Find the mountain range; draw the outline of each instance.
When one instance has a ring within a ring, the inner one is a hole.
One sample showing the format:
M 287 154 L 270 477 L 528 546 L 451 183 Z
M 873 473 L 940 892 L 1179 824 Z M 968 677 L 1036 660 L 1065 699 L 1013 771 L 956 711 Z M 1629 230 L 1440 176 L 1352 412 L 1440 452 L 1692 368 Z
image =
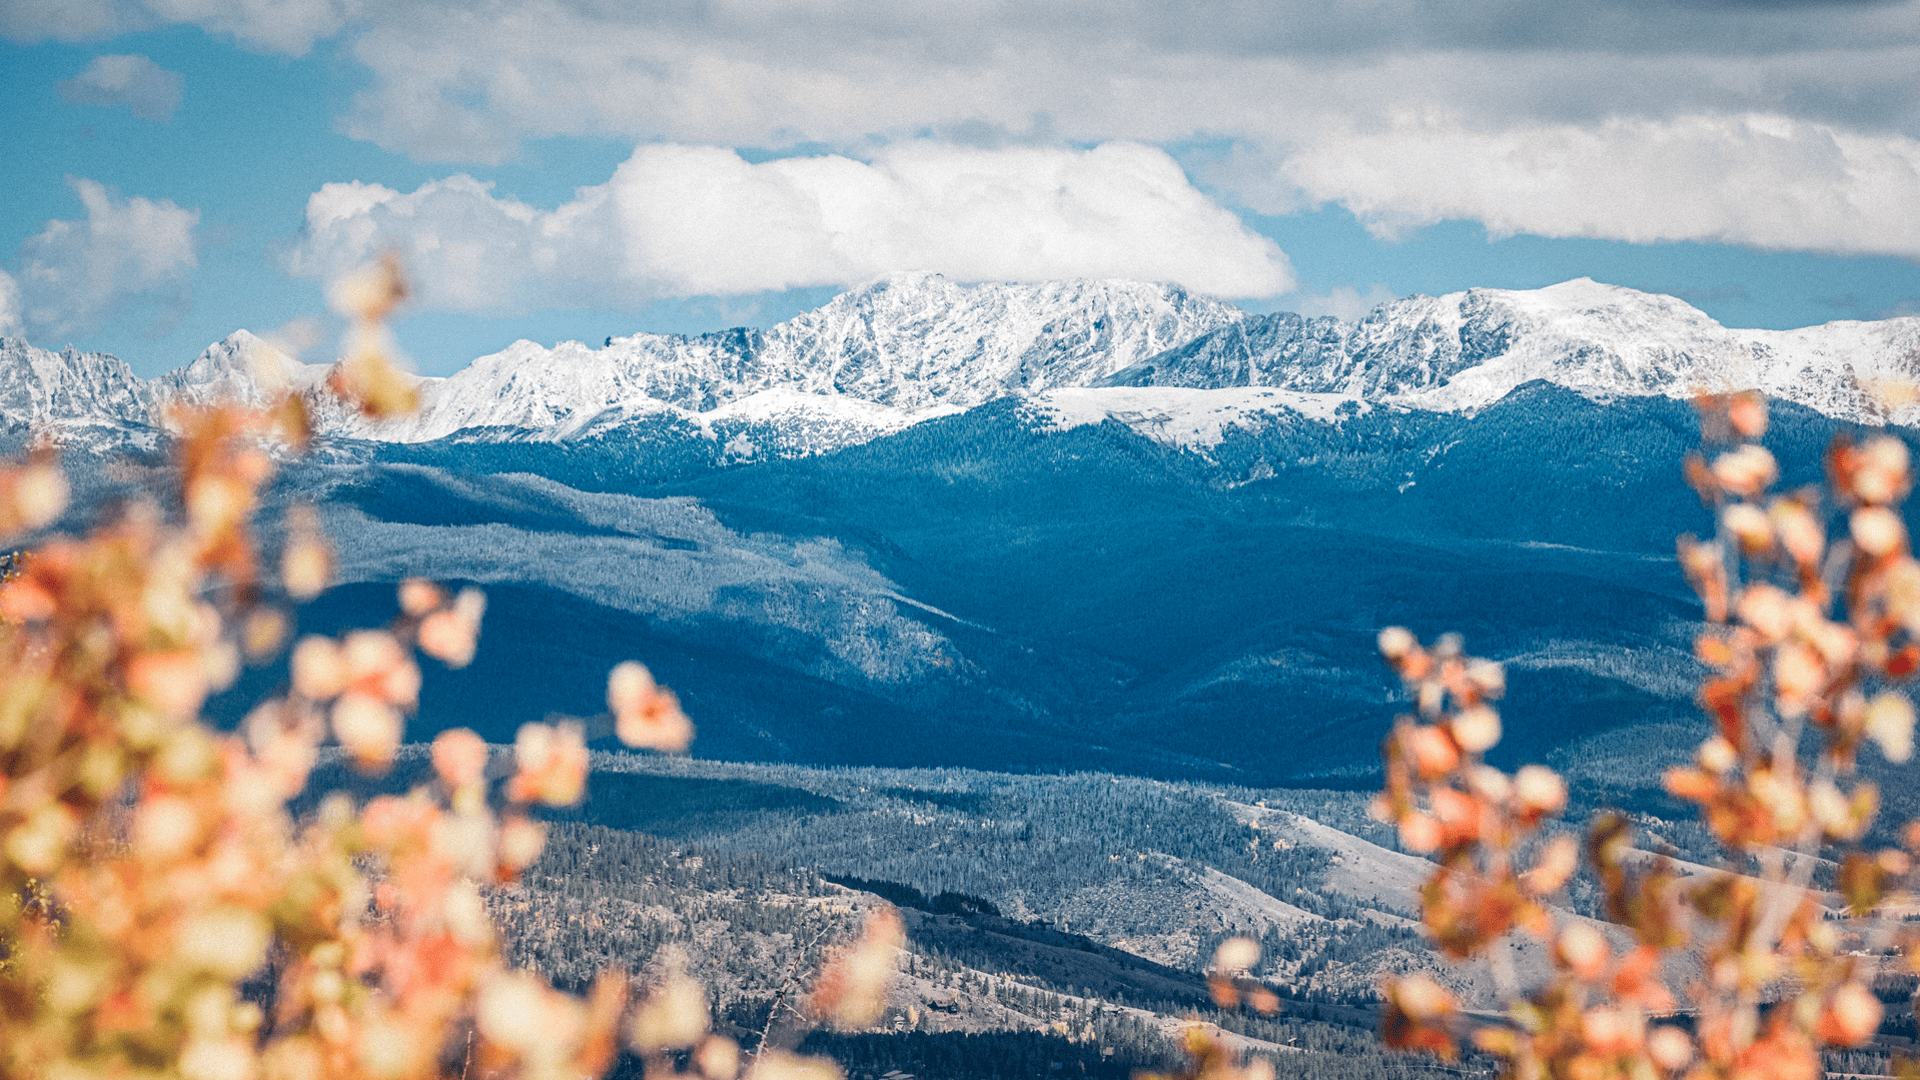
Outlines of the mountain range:
M 1469 648 L 1510 665 L 1513 713 L 1504 755 L 1558 760 L 1580 780 L 1658 801 L 1657 769 L 1693 744 L 1696 604 L 1670 557 L 1675 533 L 1712 527 L 1677 471 L 1699 434 L 1688 396 L 1758 386 L 1777 401 L 1770 442 L 1793 484 L 1817 478 L 1820 449 L 1837 429 L 1918 419 L 1905 386 L 1920 376 L 1920 318 L 1833 324 L 1790 331 L 1728 330 L 1679 300 L 1581 280 L 1532 291 L 1479 290 L 1390 301 L 1357 322 L 1246 311 L 1169 286 L 1116 281 L 964 286 L 919 273 L 876 281 L 784 324 L 691 337 L 641 334 L 547 348 L 522 341 L 447 378 L 423 379 L 421 412 L 381 426 L 350 416 L 324 390 L 325 366 L 301 364 L 242 331 L 167 376 L 141 381 L 119 360 L 0 341 L 0 411 L 17 445 L 38 429 L 64 433 L 77 488 L 95 505 L 130 493 L 140 472 L 107 464 L 116 455 L 156 461 L 162 405 L 291 384 L 310 396 L 323 436 L 319 452 L 284 469 L 274 499 L 318 503 L 339 551 L 340 585 L 300 614 L 306 628 L 330 630 L 389 618 L 392 582 L 412 574 L 483 584 L 493 600 L 479 664 L 465 671 L 430 670 L 419 732 L 464 723 L 498 739 L 554 710 L 593 716 L 611 663 L 639 656 L 682 692 L 701 730 L 697 754 L 738 760 L 1031 769 L 1089 768 L 1233 782 L 1366 784 L 1396 696 L 1371 644 L 1380 625 L 1467 633 Z M 214 705 L 234 715 L 283 675 L 268 667 Z
M 768 329 L 510 347 L 449 377 L 423 379 L 419 414 L 369 425 L 327 392 L 327 365 L 304 364 L 241 330 L 168 375 L 143 381 L 118 359 L 0 340 L 0 450 L 52 433 L 78 497 L 63 529 L 165 488 L 165 406 L 300 390 L 321 432 L 309 454 L 282 459 L 262 534 L 290 504 L 317 505 L 336 553 L 337 584 L 294 612 L 301 634 L 388 623 L 406 576 L 481 585 L 489 599 L 477 658 L 459 671 L 428 660 L 410 742 L 457 725 L 509 744 L 521 722 L 571 714 L 607 749 L 606 671 L 636 657 L 679 694 L 698 730 L 691 759 L 596 753 L 584 805 L 553 813 L 547 853 L 519 885 L 489 896 L 515 960 L 575 986 L 600 967 L 671 955 L 725 993 L 713 1003 L 723 1029 L 751 1038 L 806 951 L 883 899 L 903 907 L 910 948 L 878 1029 L 804 1044 L 839 1057 L 855 1080 L 1163 1072 L 1196 1009 L 1236 1047 L 1271 1057 L 1278 1076 L 1346 1077 L 1408 1071 L 1373 1042 L 1380 975 L 1427 970 L 1476 1008 L 1495 999 L 1490 967 L 1445 965 L 1412 919 L 1428 867 L 1366 813 L 1380 742 L 1405 698 L 1375 654 L 1380 626 L 1463 633 L 1468 649 L 1507 666 L 1500 767 L 1545 760 L 1570 779 L 1569 825 L 1614 805 L 1685 875 L 1713 859 L 1704 831 L 1659 783 L 1708 731 L 1694 706 L 1701 611 L 1672 559 L 1674 534 L 1714 527 L 1678 468 L 1701 437 L 1691 395 L 1758 386 L 1773 398 L 1768 438 L 1789 487 L 1818 480 L 1827 440 L 1864 424 L 1892 431 L 1920 452 L 1908 382 L 1920 377 L 1920 318 L 1766 331 L 1724 329 L 1679 300 L 1579 280 L 1535 291 L 1484 290 L 1392 301 L 1356 322 L 1246 311 L 1168 286 L 1123 282 L 961 286 L 930 275 L 895 275 Z M 1287 999 L 1275 1019 L 1209 1011 L 1201 968 L 1230 934 L 1261 942 L 1260 976 Z M 283 661 L 249 669 L 207 711 L 228 726 L 288 681 Z M 418 744 L 378 781 L 329 761 L 319 788 L 406 791 L 430 768 Z M 1920 814 L 1920 783 L 1864 751 L 1892 822 Z M 1565 893 L 1560 919 L 1604 916 L 1590 879 Z M 1512 976 L 1531 984 L 1547 966 L 1537 942 L 1509 953 Z M 1828 1066 L 1853 1075 L 1886 1072 L 1885 1045 Z
M 523 340 L 446 378 L 422 378 L 423 407 L 408 418 L 376 424 L 337 409 L 320 409 L 325 435 L 420 443 L 452 435 L 557 441 L 662 413 L 690 422 L 771 417 L 876 434 L 1006 397 L 1041 397 L 1069 388 L 1261 389 L 1286 393 L 1216 398 L 1158 395 L 1184 413 L 1197 401 L 1231 410 L 1327 412 L 1346 401 L 1455 413 L 1481 410 L 1527 382 L 1541 380 L 1595 398 L 1663 396 L 1752 388 L 1847 421 L 1911 421 L 1920 415 L 1895 389 L 1920 376 L 1920 318 L 1834 323 L 1788 331 L 1727 329 L 1679 299 L 1579 279 L 1532 291 L 1473 289 L 1438 297 L 1413 296 L 1384 303 L 1356 323 L 1282 313 L 1259 315 L 1172 286 L 1123 281 L 958 285 L 934 274 L 901 274 L 843 294 L 822 307 L 765 330 L 742 328 L 696 336 L 644 334 L 608 338 L 600 349 L 569 341 L 548 348 Z M 31 425 L 90 423 L 151 425 L 162 401 L 260 396 L 263 387 L 290 383 L 322 398 L 326 365 L 301 364 L 246 331 L 238 331 L 177 371 L 146 382 L 111 355 L 43 351 L 17 339 L 0 339 L 0 417 Z

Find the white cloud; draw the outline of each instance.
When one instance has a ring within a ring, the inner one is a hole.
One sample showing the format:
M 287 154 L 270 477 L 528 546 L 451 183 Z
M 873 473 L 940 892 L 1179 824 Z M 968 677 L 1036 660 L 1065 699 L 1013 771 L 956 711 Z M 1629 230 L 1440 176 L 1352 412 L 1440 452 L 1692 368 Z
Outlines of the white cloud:
M 784 148 L 816 143 L 865 159 L 876 145 L 923 137 L 978 145 L 1226 142 L 1245 151 L 1213 179 L 1247 207 L 1277 213 L 1327 199 L 1364 209 L 1384 228 L 1454 215 L 1546 235 L 1719 240 L 1822 251 L 1920 253 L 1920 245 L 1885 235 L 1883 194 L 1906 199 L 1920 124 L 1920 3 L 1671 3 L 1379 0 L 1334 5 L 1318 0 L 1058 0 L 1021 6 L 974 0 L 925 5 L 883 0 L 737 0 L 660 4 L 541 0 L 482 5 L 436 0 L 17 0 L 0 6 L 0 32 L 19 40 L 91 38 L 184 21 L 268 49 L 296 53 L 334 35 L 369 72 L 341 130 L 418 159 L 494 164 L 516 158 L 530 138 L 577 135 L 687 144 Z M 1767 124 L 1787 125 L 1791 138 L 1768 137 Z
M 30 339 L 42 341 L 81 336 L 127 316 L 147 319 L 149 332 L 163 333 L 192 306 L 191 276 L 197 265 L 193 234 L 200 212 L 181 208 L 169 200 L 117 199 L 97 181 L 76 178 L 68 181 L 88 213 L 84 221 L 54 220 L 20 245 L 19 320 Z
M 12 0 L 0 7 L 0 33 L 15 41 L 32 42 L 49 39 L 66 42 L 95 40 L 134 31 L 152 28 L 159 21 L 138 5 L 117 0 Z
M 634 303 L 662 296 L 737 295 L 810 286 L 848 284 L 894 270 L 932 270 L 960 280 L 1042 280 L 1082 276 L 1176 281 L 1199 292 L 1246 297 L 1279 295 L 1293 286 L 1286 255 L 1195 189 L 1168 154 L 1136 143 L 1111 143 L 1083 151 L 1029 147 L 983 150 L 922 141 L 890 145 L 868 162 L 828 154 L 750 163 L 727 149 L 666 144 L 643 146 L 603 185 L 581 189 L 574 200 L 548 212 L 492 194 L 489 187 L 461 174 L 408 193 L 362 183 L 329 184 L 309 198 L 305 238 L 289 262 L 295 273 L 330 277 L 390 247 L 400 250 L 428 306 L 469 311 Z
M 94 41 L 173 24 L 192 24 L 217 34 L 229 34 L 254 47 L 296 55 L 305 53 L 315 42 L 338 33 L 351 18 L 379 14 L 391 6 L 359 0 L 10 0 L 0 7 L 0 35 L 24 43 L 51 39 L 64 42 Z
M 1705 240 L 1767 248 L 1859 254 L 1920 255 L 1920 141 L 1896 136 L 1866 136 L 1774 115 L 1689 116 L 1663 121 L 1614 121 L 1592 126 L 1560 125 L 1489 131 L 1406 118 L 1379 132 L 1338 134 L 1298 148 L 1280 165 L 1280 173 L 1312 199 L 1341 202 L 1385 234 L 1450 218 L 1480 220 L 1495 235 L 1527 233 L 1551 237 L 1600 237 L 1637 242 Z
M 1396 298 L 1396 294 L 1383 284 L 1373 284 L 1364 294 L 1351 285 L 1337 285 L 1325 295 L 1305 293 L 1289 299 L 1280 306 L 1308 317 L 1331 316 L 1346 322 L 1357 322 L 1375 308 Z
M 57 84 L 57 90 L 64 99 L 75 104 L 99 106 L 127 106 L 135 117 L 162 122 L 168 122 L 184 100 L 184 75 L 164 69 L 145 55 L 97 55 L 80 74 Z
M 4 271 L 0 271 L 0 336 L 19 336 L 23 330 L 20 309 L 20 295 L 17 283 L 12 276 Z
M 422 158 L 506 160 L 528 136 L 617 131 L 644 140 L 774 146 L 812 140 L 850 149 L 929 131 L 988 141 L 1034 135 L 1079 142 L 1221 139 L 1253 151 L 1221 189 L 1254 209 L 1286 213 L 1305 203 L 1336 201 L 1360 209 L 1385 228 L 1453 217 L 1484 221 L 1491 230 L 1605 238 L 1715 241 L 1827 252 L 1920 254 L 1920 238 L 1884 226 L 1890 195 L 1909 208 L 1920 125 L 1920 29 L 1911 6 L 1702 11 L 1683 5 L 1642 8 L 1620 20 L 1618 4 L 1570 3 L 1498 26 L 1501 4 L 1467 5 L 1455 26 L 1396 0 L 1371 5 L 1368 19 L 1279 6 L 1267 26 L 1228 4 L 1173 17 L 1132 4 L 1108 24 L 1075 4 L 995 21 L 991 39 L 965 23 L 981 13 L 962 3 L 862 20 L 858 3 L 828 3 L 785 27 L 725 13 L 704 24 L 629 21 L 555 0 L 475 21 L 416 6 L 411 17 L 382 20 L 353 46 L 374 75 L 345 122 L 349 133 Z

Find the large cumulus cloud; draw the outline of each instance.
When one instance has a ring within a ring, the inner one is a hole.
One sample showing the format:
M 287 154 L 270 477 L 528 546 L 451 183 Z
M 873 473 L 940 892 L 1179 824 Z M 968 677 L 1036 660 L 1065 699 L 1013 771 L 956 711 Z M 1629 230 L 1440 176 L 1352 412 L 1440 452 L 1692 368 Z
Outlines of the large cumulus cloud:
M 18 274 L 13 288 L 18 302 L 13 318 L 30 339 L 44 341 L 82 337 L 122 319 L 140 320 L 149 334 L 165 333 L 185 315 L 192 303 L 191 277 L 198 264 L 194 234 L 200 214 L 165 199 L 121 198 L 96 181 L 75 177 L 68 182 L 86 210 L 85 219 L 51 221 L 20 245 Z M 6 283 L 0 281 L 0 323 L 7 321 Z
M 1558 125 L 1491 131 L 1408 118 L 1387 128 L 1305 148 L 1280 162 L 1278 172 L 1313 197 L 1343 201 L 1382 234 L 1456 217 L 1481 220 L 1495 234 L 1529 233 L 1551 237 L 1598 237 L 1638 242 L 1709 240 L 1767 249 L 1910 256 L 1920 253 L 1920 142 L 1893 136 L 1869 136 L 1768 115 L 1613 121 L 1594 126 Z
M 1450 215 L 1550 235 L 1717 240 L 1835 252 L 1920 251 L 1877 222 L 1920 192 L 1911 167 L 1920 140 L 1920 14 L 1915 3 L 1740 2 L 1736 0 L 1474 0 L 1191 0 L 962 0 L 932 5 L 876 0 L 732 0 L 644 5 L 562 0 L 483 5 L 427 0 L 19 0 L 0 9 L 0 31 L 21 40 L 93 37 L 175 21 L 192 22 L 263 48 L 297 52 L 336 34 L 371 76 L 340 122 L 349 133 L 422 160 L 491 163 L 513 159 L 530 137 L 588 135 L 723 146 L 790 147 L 815 142 L 862 158 L 877 143 L 930 137 L 979 145 L 1231 142 L 1239 154 L 1215 179 L 1228 194 L 1262 208 L 1344 203 L 1387 227 Z M 1804 222 L 1788 222 L 1806 181 L 1844 180 Z M 1575 195 L 1539 198 L 1557 184 Z
M 400 250 L 430 306 L 459 310 L 498 311 L 581 303 L 627 304 L 664 296 L 733 295 L 858 281 L 896 269 L 926 269 L 964 280 L 1039 280 L 1095 276 L 1176 281 L 1198 291 L 1230 296 L 1274 296 L 1293 288 L 1292 270 L 1280 250 L 1194 188 L 1165 152 L 1135 143 L 1112 143 L 1086 150 L 1015 146 L 988 150 L 915 140 L 891 145 L 866 161 L 831 154 L 750 163 L 730 150 L 665 144 L 643 146 L 603 185 L 581 189 L 573 201 L 548 211 L 501 197 L 465 175 L 429 183 L 410 193 L 359 183 L 328 184 L 309 199 L 305 234 L 290 263 L 294 272 L 329 277 L 389 248 Z

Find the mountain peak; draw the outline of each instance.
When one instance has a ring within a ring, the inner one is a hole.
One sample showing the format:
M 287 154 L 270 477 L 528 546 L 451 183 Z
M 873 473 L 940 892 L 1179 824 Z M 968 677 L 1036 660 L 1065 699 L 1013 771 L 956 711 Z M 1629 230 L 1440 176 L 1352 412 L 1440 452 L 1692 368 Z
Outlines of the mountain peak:
M 1877 387 L 1920 380 L 1920 319 L 1836 323 L 1790 331 L 1730 330 L 1680 299 L 1580 278 L 1533 290 L 1475 288 L 1439 296 L 1414 295 L 1388 301 L 1353 323 L 1283 312 L 1259 316 L 1170 284 L 1098 279 L 960 284 L 936 273 L 913 271 L 879 277 L 778 325 L 689 336 L 643 333 L 609 339 L 604 347 L 519 341 L 447 378 L 422 378 L 423 409 L 412 417 L 376 425 L 330 403 L 320 387 L 328 367 L 303 364 L 243 329 L 214 344 L 186 367 L 146 384 L 112 356 L 40 350 L 15 339 L 0 339 L 0 416 L 29 423 L 150 423 L 158 401 L 262 400 L 277 387 L 309 392 L 324 434 L 418 442 L 470 429 L 517 433 L 514 438 L 561 439 L 670 413 L 695 426 L 796 417 L 878 430 L 1004 398 L 1078 387 L 1264 388 L 1336 399 L 1364 400 L 1438 411 L 1476 411 L 1528 382 L 1543 381 L 1598 398 L 1756 388 L 1834 416 L 1874 423 L 1887 417 Z
M 0 419 L 37 428 L 78 424 L 147 424 L 150 419 L 153 394 L 123 360 L 108 354 L 78 352 L 70 346 L 59 353 L 34 347 L 23 339 L 0 337 Z
M 256 406 L 285 390 L 305 391 L 319 384 L 329 369 L 327 365 L 303 364 L 279 347 L 242 328 L 211 345 L 190 364 L 155 380 L 152 384 L 162 399 L 202 405 L 218 400 L 233 400 Z
M 813 310 L 765 330 L 739 328 L 695 336 L 644 334 L 610 338 L 600 350 L 569 341 L 547 348 L 523 340 L 427 387 L 422 414 L 376 431 L 347 424 L 354 434 L 411 440 L 436 438 L 468 427 L 511 427 L 561 433 L 670 407 L 701 416 L 766 391 L 853 398 L 911 415 L 947 412 L 1000 397 L 1086 383 L 1110 371 L 1245 317 L 1240 308 L 1165 285 L 1122 281 L 958 284 L 936 273 L 903 272 L 870 281 Z
M 1471 289 L 1438 297 L 1414 295 L 1382 303 L 1354 325 L 1285 313 L 1249 318 L 1109 376 L 1107 384 L 1203 387 L 1264 386 L 1310 393 L 1329 393 L 1441 411 L 1476 411 L 1528 382 L 1545 381 L 1595 397 L 1654 395 L 1681 398 L 1707 391 L 1758 389 L 1838 417 L 1877 422 L 1886 416 L 1876 386 L 1920 381 L 1920 319 L 1834 324 L 1789 331 L 1730 330 L 1684 301 L 1582 277 L 1537 290 Z
M 939 275 L 923 274 L 890 278 L 885 287 L 853 292 L 767 331 L 762 355 L 784 372 L 787 383 L 818 392 L 843 393 L 908 411 L 976 404 L 999 397 L 1087 383 L 1143 358 L 1245 317 L 1244 310 L 1162 284 L 1098 279 L 958 285 Z
M 914 289 L 937 288 L 943 286 L 953 287 L 953 283 L 944 275 L 938 272 L 921 270 L 896 270 L 870 279 L 839 295 L 850 296 L 901 289 Z

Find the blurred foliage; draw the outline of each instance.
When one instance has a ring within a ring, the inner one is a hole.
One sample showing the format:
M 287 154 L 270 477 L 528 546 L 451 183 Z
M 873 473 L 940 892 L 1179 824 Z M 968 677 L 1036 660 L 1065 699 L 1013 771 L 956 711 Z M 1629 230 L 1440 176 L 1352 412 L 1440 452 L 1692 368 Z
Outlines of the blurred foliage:
M 1911 886 L 1920 822 L 1904 827 L 1901 847 L 1869 840 L 1881 802 L 1878 784 L 1857 774 L 1863 746 L 1896 765 L 1912 757 L 1915 711 L 1902 687 L 1920 667 L 1920 573 L 1899 508 L 1913 481 L 1907 444 L 1889 435 L 1835 437 L 1825 456 L 1825 481 L 1776 495 L 1781 466 L 1764 444 L 1768 406 L 1755 392 L 1701 401 L 1706 450 L 1686 457 L 1686 477 L 1718 525 L 1713 539 L 1680 538 L 1677 554 L 1707 616 L 1694 651 L 1708 672 L 1697 697 L 1716 732 L 1664 776 L 1668 796 L 1696 808 L 1720 855 L 1717 870 L 1639 851 L 1631 818 L 1600 812 L 1584 837 L 1542 829 L 1568 802 L 1564 780 L 1538 764 L 1507 774 L 1484 761 L 1503 734 L 1493 703 L 1507 688 L 1501 666 L 1467 656 L 1457 634 L 1424 645 L 1403 627 L 1382 631 L 1378 646 L 1405 684 L 1416 712 L 1401 717 L 1385 746 L 1387 784 L 1375 812 L 1398 827 L 1401 844 L 1438 862 L 1422 894 L 1422 918 L 1441 951 L 1456 959 L 1483 958 L 1502 981 L 1503 1024 L 1469 1020 L 1451 994 L 1425 974 L 1390 981 L 1383 1032 L 1391 1045 L 1453 1058 L 1464 1042 L 1502 1059 L 1514 1077 L 1762 1077 L 1813 1080 L 1835 1065 L 1864 1064 L 1848 1050 L 1866 1046 L 1887 1026 L 1882 995 L 1906 1001 L 1916 943 Z M 1511 935 L 1531 936 L 1549 948 L 1554 971 L 1542 985 L 1523 986 L 1513 977 L 1507 944 Z M 1584 864 L 1599 883 L 1598 918 L 1578 916 L 1552 903 Z

